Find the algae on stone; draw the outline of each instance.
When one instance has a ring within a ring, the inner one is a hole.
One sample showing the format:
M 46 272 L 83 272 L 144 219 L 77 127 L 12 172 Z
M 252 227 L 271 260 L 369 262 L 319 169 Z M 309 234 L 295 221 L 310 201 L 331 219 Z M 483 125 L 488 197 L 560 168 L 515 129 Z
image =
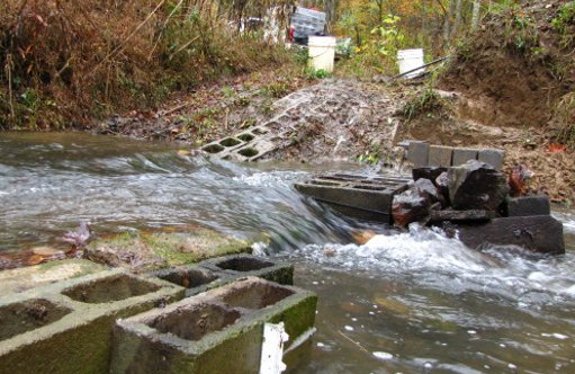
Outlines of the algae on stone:
M 205 228 L 199 228 L 189 232 L 165 232 L 157 231 L 119 234 L 115 236 L 94 241 L 86 248 L 85 257 L 97 262 L 104 263 L 111 266 L 128 268 L 136 272 L 147 271 L 175 265 L 181 265 L 195 263 L 208 258 L 231 254 L 251 251 L 249 243 L 232 237 L 226 236 Z

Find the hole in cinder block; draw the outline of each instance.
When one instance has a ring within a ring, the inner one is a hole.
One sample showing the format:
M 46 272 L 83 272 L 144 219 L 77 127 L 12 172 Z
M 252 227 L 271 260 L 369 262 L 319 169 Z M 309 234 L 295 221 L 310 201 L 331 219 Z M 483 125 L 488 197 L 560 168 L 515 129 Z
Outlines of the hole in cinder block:
M 321 186 L 340 186 L 340 184 L 339 183 L 324 181 L 316 180 L 312 180 L 308 182 L 310 183 L 309 184 Z
M 362 185 L 361 185 L 356 185 L 351 188 L 355 189 L 359 189 L 377 191 L 383 191 L 387 189 L 387 187 L 383 186 Z
M 57 305 L 45 299 L 33 299 L 0 307 L 0 341 L 7 339 L 22 333 L 42 327 L 59 320 L 72 311 L 71 309 Z
M 268 133 L 268 130 L 261 128 L 255 128 L 251 130 L 254 134 L 259 135 L 263 135 Z
M 226 260 L 217 263 L 216 266 L 222 269 L 239 271 L 244 272 L 263 269 L 274 265 L 274 263 L 260 259 L 252 257 L 237 257 Z
M 272 283 L 256 282 L 239 285 L 236 287 L 230 289 L 223 297 L 223 302 L 232 307 L 237 307 L 249 309 L 260 309 L 270 305 L 272 305 L 295 293 L 292 290 Z
M 252 135 L 248 133 L 244 133 L 237 136 L 239 139 L 245 142 L 248 142 L 254 139 L 255 138 L 254 135 Z
M 237 145 L 241 143 L 241 141 L 237 139 L 231 138 L 226 138 L 220 142 L 220 144 L 226 147 L 232 147 Z
M 236 310 L 231 310 L 215 304 L 196 304 L 179 308 L 169 313 L 157 317 L 146 325 L 157 330 L 162 333 L 171 333 L 183 339 L 195 341 L 199 340 L 206 335 L 213 332 L 219 331 L 232 324 L 241 317 L 241 313 Z
M 246 157 L 251 157 L 255 156 L 260 152 L 253 148 L 245 148 L 237 152 L 239 153 L 239 154 Z
M 225 148 L 220 145 L 216 144 L 211 144 L 202 148 L 203 151 L 213 154 L 218 153 L 224 150 Z
M 85 284 L 81 284 L 68 289 L 64 290 L 63 294 L 76 301 L 87 303 L 103 303 L 123 300 L 131 297 L 138 296 L 157 291 L 161 287 L 152 283 L 124 275 L 119 275 L 101 279 L 91 282 Z
M 158 277 L 172 283 L 188 288 L 192 288 L 197 287 L 208 284 L 220 278 L 219 276 L 213 273 L 206 270 L 200 269 L 173 269 L 173 270 L 164 274 L 159 275 Z

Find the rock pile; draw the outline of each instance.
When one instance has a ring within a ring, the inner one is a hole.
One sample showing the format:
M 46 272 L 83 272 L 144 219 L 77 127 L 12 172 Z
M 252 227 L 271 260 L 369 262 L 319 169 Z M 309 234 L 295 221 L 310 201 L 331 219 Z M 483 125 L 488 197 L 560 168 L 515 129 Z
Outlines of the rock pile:
M 515 245 L 537 252 L 558 254 L 565 253 L 562 224 L 551 217 L 549 199 L 545 196 L 533 196 L 511 197 L 509 184 L 505 175 L 488 164 L 477 160 L 470 160 L 464 164 L 448 168 L 436 167 L 417 168 L 412 171 L 414 181 L 407 190 L 395 196 L 392 205 L 392 218 L 395 226 L 404 227 L 414 222 L 426 225 L 432 225 L 455 228 L 452 232 L 457 232 L 460 239 L 469 247 L 478 248 L 490 245 Z

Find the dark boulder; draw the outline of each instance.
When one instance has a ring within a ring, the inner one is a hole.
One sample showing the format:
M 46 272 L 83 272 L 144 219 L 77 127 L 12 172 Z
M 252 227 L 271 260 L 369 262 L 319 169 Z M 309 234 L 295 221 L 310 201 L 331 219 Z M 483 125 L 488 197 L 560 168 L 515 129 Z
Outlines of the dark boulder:
M 449 194 L 450 200 L 453 208 L 459 210 L 478 209 L 496 211 L 504 200 L 508 193 L 509 189 L 506 178 L 503 174 L 487 164 L 476 160 L 470 160 L 462 165 L 450 168 L 447 173 Z
M 459 239 L 467 246 L 471 248 L 476 248 L 491 244 L 500 246 L 507 245 L 512 245 L 519 246 L 534 252 L 552 254 L 565 254 L 565 247 L 563 233 L 563 227 L 561 223 L 552 217 L 547 215 L 539 215 L 535 216 L 528 216 L 495 218 L 488 223 L 480 225 L 476 224 L 465 224 L 457 225 Z

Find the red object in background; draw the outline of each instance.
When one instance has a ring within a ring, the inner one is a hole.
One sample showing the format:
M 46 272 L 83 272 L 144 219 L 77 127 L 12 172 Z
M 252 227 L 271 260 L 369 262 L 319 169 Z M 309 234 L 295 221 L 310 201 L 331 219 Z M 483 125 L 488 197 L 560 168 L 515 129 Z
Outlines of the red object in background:
M 533 174 L 526 166 L 522 165 L 516 165 L 511 171 L 509 177 L 508 182 L 510 189 L 510 196 L 515 197 L 525 195 L 526 189 L 527 189 L 526 182 Z
M 295 27 L 292 25 L 290 25 L 288 33 L 288 41 L 293 43 L 295 40 Z
M 550 143 L 547 148 L 547 152 L 552 153 L 561 153 L 566 151 L 566 146 L 561 144 L 554 143 Z

